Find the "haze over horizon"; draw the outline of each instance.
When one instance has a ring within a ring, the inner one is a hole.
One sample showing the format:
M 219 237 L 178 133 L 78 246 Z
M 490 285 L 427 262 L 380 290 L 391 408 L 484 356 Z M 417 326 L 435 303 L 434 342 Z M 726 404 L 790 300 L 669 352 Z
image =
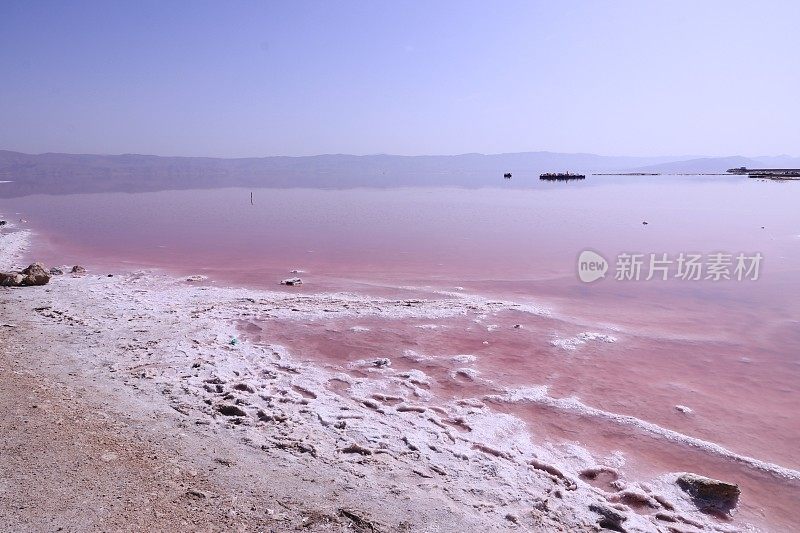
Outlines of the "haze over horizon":
M 477 153 L 492 154 L 540 151 L 629 156 L 725 156 L 800 155 L 800 110 L 794 93 L 800 79 L 797 54 L 800 38 L 793 25 L 800 19 L 800 3 L 680 2 L 662 4 L 630 2 L 505 2 L 495 6 L 477 2 L 333 4 L 306 1 L 287 5 L 168 3 L 107 4 L 103 2 L 4 4 L 0 8 L 0 68 L 5 73 L 0 89 L 0 148 L 28 153 L 149 154 L 166 156 L 261 157 L 275 155 L 360 154 L 437 155 Z
M 446 157 L 477 156 L 498 156 L 536 154 L 548 154 L 568 156 L 593 156 L 611 158 L 630 158 L 653 159 L 668 161 L 681 161 L 699 159 L 724 159 L 741 157 L 754 159 L 765 158 L 777 158 L 796 159 L 800 157 L 788 153 L 762 154 L 664 154 L 659 155 L 645 154 L 632 155 L 617 153 L 612 154 L 592 152 L 562 152 L 550 150 L 538 150 L 534 149 L 514 152 L 494 152 L 490 153 L 477 151 L 453 153 L 403 154 L 387 152 L 364 153 L 332 152 L 325 152 L 295 155 L 285 154 L 277 154 L 218 156 L 144 153 L 134 152 L 108 152 L 102 153 L 49 151 L 45 152 L 28 152 L 0 147 L 0 152 L 17 153 L 34 156 L 49 155 L 113 157 L 120 156 L 137 156 L 167 158 L 197 158 L 220 159 L 258 159 L 280 157 L 302 158 L 334 156 L 373 157 L 385 156 L 394 157 Z

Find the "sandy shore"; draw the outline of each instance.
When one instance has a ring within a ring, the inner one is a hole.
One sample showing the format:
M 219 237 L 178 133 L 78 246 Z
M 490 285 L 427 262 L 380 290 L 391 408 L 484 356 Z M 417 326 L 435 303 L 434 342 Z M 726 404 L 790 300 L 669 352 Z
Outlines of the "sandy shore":
M 0 398 L 4 438 L 0 449 L 5 467 L 0 475 L 0 520 L 18 531 L 65 530 L 302 531 L 595 531 L 602 526 L 622 531 L 739 531 L 753 528 L 743 523 L 720 520 L 700 512 L 675 483 L 677 472 L 644 482 L 625 479 L 611 464 L 602 463 L 578 446 L 556 446 L 534 440 L 519 419 L 492 411 L 487 397 L 441 403 L 430 395 L 425 373 L 394 370 L 382 359 L 355 361 L 360 377 L 328 365 L 297 362 L 281 345 L 249 342 L 239 325 L 262 315 L 301 326 L 333 313 L 355 320 L 370 316 L 396 320 L 494 312 L 499 302 L 447 294 L 411 301 L 335 293 L 297 295 L 290 293 L 214 287 L 145 271 L 118 275 L 55 276 L 48 286 L 19 289 L 0 288 Z M 6 268 L 12 255 L 2 256 Z

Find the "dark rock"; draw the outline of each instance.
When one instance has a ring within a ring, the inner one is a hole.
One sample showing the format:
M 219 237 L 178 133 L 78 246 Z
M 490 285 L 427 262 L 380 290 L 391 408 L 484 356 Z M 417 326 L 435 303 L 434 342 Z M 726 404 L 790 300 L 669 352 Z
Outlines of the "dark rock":
M 283 285 L 292 286 L 298 286 L 303 284 L 303 282 L 301 278 L 290 278 L 281 281 L 282 286 Z
M 345 447 L 340 450 L 341 452 L 350 454 L 371 455 L 373 454 L 372 450 L 364 447 L 356 443 L 354 443 Z
M 34 263 L 29 266 L 20 272 L 16 272 L 0 273 L 0 286 L 33 286 L 44 285 L 48 283 L 50 279 L 50 275 L 41 263 Z
M 375 360 L 372 363 L 375 367 L 380 368 L 391 366 L 391 360 L 387 358 L 379 358 Z
M 60 270 L 62 269 L 55 267 L 51 267 L 53 268 L 50 268 L 49 272 L 51 276 L 62 275 L 64 274 L 63 270 Z
M 3 226 L 7 224 L 7 221 L 3 220 L 0 220 L 0 226 Z
M 231 416 L 229 417 L 238 416 L 246 416 L 247 413 L 244 410 L 237 406 L 228 404 L 221 404 L 216 407 L 216 409 L 219 413 L 225 416 Z
M 250 385 L 246 383 L 239 383 L 233 386 L 233 388 L 237 390 L 250 393 L 254 393 L 255 389 Z
M 352 530 L 360 532 L 372 532 L 374 533 L 383 530 L 371 521 L 356 514 L 355 512 L 343 508 L 339 510 L 339 515 L 352 523 Z
M 721 511 L 719 512 L 728 513 L 736 507 L 741 492 L 738 485 L 717 480 L 691 473 L 685 473 L 678 477 L 676 481 L 679 487 L 692 497 L 693 501 L 698 508 L 702 510 Z
M 186 490 L 186 495 L 189 497 L 197 499 L 203 499 L 207 498 L 207 496 L 205 492 L 195 489 L 191 489 L 191 488 Z
M 0 272 L 0 286 L 21 286 L 24 276 L 18 272 L 10 272 L 8 273 Z
M 74 274 L 82 274 L 86 272 L 85 268 L 79 265 L 74 265 L 70 271 L 70 272 Z
M 600 515 L 600 519 L 598 525 L 602 528 L 608 529 L 621 532 L 625 531 L 622 524 L 627 518 L 624 514 L 608 506 L 598 503 L 593 503 L 588 506 L 591 511 Z
M 40 263 L 33 263 L 20 272 L 26 277 L 23 281 L 23 285 L 28 285 L 33 286 L 44 285 L 48 283 L 50 279 L 49 271 Z

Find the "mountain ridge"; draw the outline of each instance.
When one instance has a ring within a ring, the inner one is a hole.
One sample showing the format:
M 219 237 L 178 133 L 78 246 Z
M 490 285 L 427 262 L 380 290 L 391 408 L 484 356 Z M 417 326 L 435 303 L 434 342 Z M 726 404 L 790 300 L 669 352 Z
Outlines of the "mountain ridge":
M 577 171 L 585 173 L 641 172 L 676 173 L 717 173 L 736 166 L 800 166 L 800 159 L 787 156 L 767 156 L 748 158 L 741 156 L 718 157 L 676 156 L 607 156 L 587 153 L 523 152 L 496 154 L 422 155 L 415 156 L 386 154 L 364 155 L 342 154 L 323 154 L 311 156 L 270 156 L 251 158 L 224 158 L 135 154 L 71 154 L 55 153 L 31 154 L 0 149 L 0 181 L 11 181 L 0 186 L 0 196 L 16 196 L 39 193 L 58 194 L 89 192 L 136 192 L 177 189 L 235 187 L 305 187 L 326 188 L 424 186 L 446 186 L 479 187 L 492 185 L 508 171 L 527 178 L 549 171 Z

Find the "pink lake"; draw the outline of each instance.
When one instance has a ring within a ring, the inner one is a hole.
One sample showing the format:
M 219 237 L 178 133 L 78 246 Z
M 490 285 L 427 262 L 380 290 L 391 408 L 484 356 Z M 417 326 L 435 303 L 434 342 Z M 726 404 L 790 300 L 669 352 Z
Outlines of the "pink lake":
M 496 403 L 493 407 L 525 419 L 537 439 L 578 442 L 599 456 L 622 451 L 631 475 L 655 476 L 668 471 L 692 471 L 739 483 L 743 490 L 741 516 L 783 531 L 800 523 L 800 484 L 775 474 L 782 469 L 800 471 L 800 249 L 800 190 L 797 183 L 764 182 L 737 177 L 591 177 L 583 183 L 468 189 L 254 189 L 233 189 L 31 196 L 0 200 L 0 214 L 11 220 L 23 218 L 36 235 L 31 256 L 52 265 L 85 264 L 94 271 L 111 272 L 153 267 L 181 274 L 206 274 L 214 283 L 277 289 L 291 269 L 303 270 L 304 286 L 285 290 L 312 292 L 338 290 L 421 298 L 450 291 L 539 306 L 550 311 L 545 315 L 504 311 L 478 322 L 453 318 L 430 322 L 364 322 L 362 332 L 333 320 L 298 326 L 274 322 L 242 323 L 243 332 L 253 340 L 283 344 L 300 358 L 344 367 L 348 361 L 379 355 L 389 357 L 398 368 L 420 368 L 435 379 L 434 394 L 443 399 L 484 396 L 501 389 L 547 386 L 549 399 L 574 398 L 589 409 L 573 410 L 547 402 Z M 686 281 L 615 281 L 614 262 L 621 252 L 648 254 L 762 254 L 758 280 Z M 599 252 L 612 264 L 606 279 L 584 284 L 577 277 L 577 256 L 586 248 Z M 721 446 L 734 455 L 767 463 L 774 471 L 754 468 L 746 462 L 696 446 L 698 442 Z M 474 355 L 473 369 L 481 379 L 458 373 L 450 358 L 460 354 Z M 622 415 L 674 433 L 660 434 L 609 415 Z M 408 352 L 426 355 L 424 360 L 409 359 Z

